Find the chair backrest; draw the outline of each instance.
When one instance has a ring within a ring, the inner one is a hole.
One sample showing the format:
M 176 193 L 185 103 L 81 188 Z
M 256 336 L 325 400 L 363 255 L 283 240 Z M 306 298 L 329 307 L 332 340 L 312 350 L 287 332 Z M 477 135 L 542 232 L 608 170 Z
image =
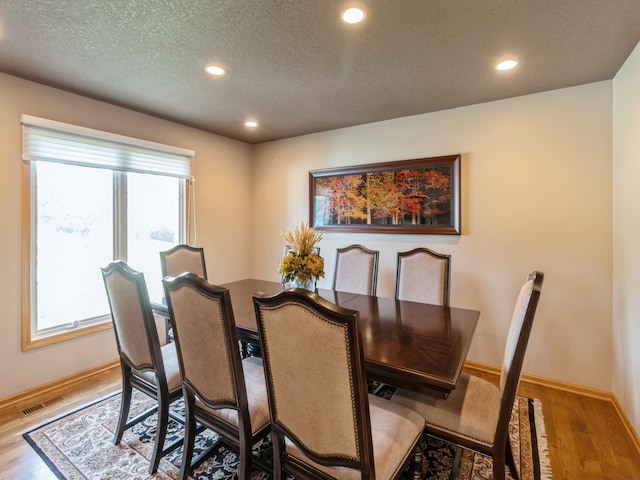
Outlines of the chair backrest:
M 185 272 L 191 272 L 196 274 L 207 280 L 206 267 L 204 253 L 204 249 L 200 247 L 194 247 L 183 244 L 179 244 L 168 250 L 160 252 L 160 258 L 163 278 L 165 276 L 176 277 Z
M 314 293 L 299 289 L 290 289 L 271 297 L 254 296 L 257 324 L 262 346 L 269 404 L 275 447 L 284 436 L 314 462 L 331 466 L 339 465 L 371 472 L 373 479 L 373 453 L 370 418 L 362 346 L 358 323 L 359 312 L 342 308 L 328 302 Z M 284 454 L 284 469 L 291 473 L 294 466 L 288 463 Z
M 427 248 L 416 248 L 406 252 L 398 252 L 397 257 L 396 282 L 395 296 L 397 299 L 445 306 L 449 306 L 450 276 L 450 255 L 441 254 Z
M 507 338 L 500 380 L 500 389 L 502 394 L 499 418 L 494 445 L 500 445 L 507 441 L 508 426 L 521 375 L 522 367 L 541 291 L 544 276 L 542 272 L 534 271 L 528 276 L 527 280 L 521 288 L 514 309 Z
M 164 369 L 156 325 L 143 273 L 130 268 L 124 261 L 116 261 L 101 269 L 109 303 L 118 348 L 121 358 L 127 362 L 134 370 L 145 371 L 152 370 L 164 378 Z
M 247 399 L 235 321 L 228 289 L 212 285 L 203 278 L 191 272 L 175 277 L 164 277 L 163 282 L 170 316 L 173 326 L 178 358 L 183 384 L 188 388 L 206 405 L 212 408 L 247 408 Z
M 375 295 L 376 293 L 378 260 L 379 256 L 379 252 L 367 248 L 361 245 L 351 245 L 347 247 L 337 249 L 336 261 L 334 273 L 333 290 L 369 295 Z

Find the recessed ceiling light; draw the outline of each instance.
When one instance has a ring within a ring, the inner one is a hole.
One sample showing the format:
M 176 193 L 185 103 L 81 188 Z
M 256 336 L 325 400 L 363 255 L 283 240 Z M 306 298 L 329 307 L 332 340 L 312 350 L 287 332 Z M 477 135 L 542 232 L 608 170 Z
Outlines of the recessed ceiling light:
M 246 121 L 245 124 L 246 127 L 252 128 L 256 128 L 258 125 L 258 123 L 254 121 Z
M 210 65 L 205 68 L 206 72 L 212 75 L 217 76 L 221 76 L 225 74 L 226 72 L 223 68 L 217 65 Z
M 341 20 L 346 23 L 351 24 L 355 24 L 359 23 L 363 21 L 365 17 L 365 11 L 359 8 L 353 7 L 345 10 L 341 13 Z
M 502 71 L 510 70 L 514 68 L 518 65 L 518 61 L 511 59 L 500 62 L 496 67 L 496 69 Z

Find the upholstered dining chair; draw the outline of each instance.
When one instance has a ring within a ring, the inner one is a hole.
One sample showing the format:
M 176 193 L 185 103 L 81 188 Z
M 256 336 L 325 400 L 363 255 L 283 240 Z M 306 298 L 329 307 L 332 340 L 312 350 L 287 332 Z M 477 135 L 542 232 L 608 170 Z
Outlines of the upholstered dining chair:
M 148 473 L 156 473 L 161 457 L 183 444 L 181 438 L 164 448 L 169 416 L 184 424 L 184 418 L 170 409 L 170 404 L 182 395 L 181 381 L 175 346 L 172 342 L 161 347 L 143 273 L 135 271 L 122 261 L 116 261 L 101 269 L 110 307 L 122 373 L 122 396 L 120 413 L 113 443 L 119 443 L 125 431 L 157 411 L 158 416 L 155 440 Z M 155 406 L 128 421 L 133 387 L 156 400 Z
M 451 256 L 439 253 L 427 248 L 417 248 L 404 252 L 398 252 L 397 258 L 395 298 L 404 300 L 445 306 L 449 306 L 450 274 L 450 266 Z
M 358 312 L 331 304 L 314 293 L 301 289 L 289 289 L 271 297 L 254 296 L 258 331 L 262 344 L 271 422 L 274 480 L 280 480 L 286 472 L 296 478 L 394 479 L 401 474 L 405 465 L 416 459 L 414 453 L 423 431 L 424 421 L 417 413 L 385 399 L 367 394 L 362 345 L 358 322 Z
M 494 480 L 505 480 L 505 463 L 515 478 L 519 476 L 518 467 L 515 463 L 510 442 L 508 428 L 520 378 L 524 358 L 542 286 L 543 276 L 541 272 L 533 271 L 521 288 L 513 313 L 507 339 L 499 386 L 475 376 L 462 374 L 455 389 L 446 400 L 439 399 L 400 389 L 398 389 L 391 400 L 421 413 L 426 421 L 426 433 L 470 450 L 492 457 Z M 455 465 L 449 478 L 455 478 L 457 465 Z
M 160 252 L 161 269 L 163 278 L 167 276 L 176 277 L 182 273 L 191 272 L 207 279 L 206 264 L 205 262 L 204 249 L 200 247 L 195 247 L 185 244 L 178 244 L 168 250 Z M 166 341 L 169 342 L 173 340 L 173 334 L 168 317 L 165 325 L 166 337 Z
M 261 359 L 254 357 L 241 358 L 238 339 L 229 290 L 211 284 L 201 277 L 193 273 L 184 273 L 177 277 L 164 277 L 163 283 L 174 331 L 186 408 L 186 427 L 182 461 L 179 478 L 187 480 L 193 467 L 198 464 L 219 446 L 214 445 L 192 462 L 197 423 L 213 430 L 238 450 L 240 455 L 238 478 L 247 480 L 251 477 L 252 457 L 252 448 L 255 442 L 269 433 L 269 415 L 264 373 Z
M 195 247 L 184 244 L 179 244 L 166 251 L 160 252 L 160 257 L 162 273 L 163 277 L 169 276 L 176 277 L 182 273 L 187 272 L 192 272 L 206 279 L 207 277 L 204 249 L 200 247 Z
M 369 295 L 376 295 L 377 275 L 379 252 L 371 250 L 361 245 L 349 245 L 351 246 L 337 249 L 333 283 L 333 290 Z

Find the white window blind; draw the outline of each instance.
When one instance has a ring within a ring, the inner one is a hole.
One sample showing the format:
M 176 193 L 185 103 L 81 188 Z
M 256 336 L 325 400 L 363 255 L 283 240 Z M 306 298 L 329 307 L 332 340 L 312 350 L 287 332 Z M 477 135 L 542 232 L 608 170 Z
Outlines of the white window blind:
M 44 161 L 115 170 L 169 176 L 191 180 L 191 164 L 194 152 L 190 150 L 91 129 L 22 114 L 21 119 L 23 134 L 23 148 L 22 157 L 25 162 Z

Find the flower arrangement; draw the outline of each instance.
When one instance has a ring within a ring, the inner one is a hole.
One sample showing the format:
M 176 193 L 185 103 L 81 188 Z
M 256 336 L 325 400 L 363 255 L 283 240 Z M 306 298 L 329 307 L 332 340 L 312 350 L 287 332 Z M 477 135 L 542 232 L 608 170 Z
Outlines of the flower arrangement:
M 279 273 L 281 274 L 283 282 L 297 281 L 304 284 L 310 281 L 313 277 L 320 278 L 324 278 L 324 259 L 313 251 L 323 236 L 315 232 L 314 228 L 307 225 L 302 221 L 301 224 L 293 230 L 282 234 L 283 239 L 287 242 L 291 249 L 282 259 L 279 265 Z

